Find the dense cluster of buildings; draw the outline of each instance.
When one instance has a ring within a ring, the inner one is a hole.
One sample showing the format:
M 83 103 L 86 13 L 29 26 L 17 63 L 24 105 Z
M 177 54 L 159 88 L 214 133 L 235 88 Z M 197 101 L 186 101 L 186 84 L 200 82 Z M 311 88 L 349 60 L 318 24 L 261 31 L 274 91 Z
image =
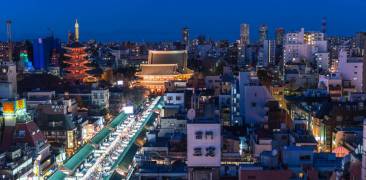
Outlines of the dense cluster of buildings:
M 62 178 L 97 177 L 121 179 L 204 179 L 208 180 L 221 179 L 366 179 L 366 155 L 364 148 L 366 107 L 365 64 L 366 33 L 361 32 L 352 37 L 329 37 L 324 31 L 307 31 L 303 28 L 294 32 L 287 32 L 282 28 L 276 28 L 273 38 L 268 32 L 268 26 L 264 24 L 258 27 L 259 38 L 255 41 L 251 40 L 251 26 L 247 24 L 240 25 L 240 36 L 236 42 L 208 40 L 203 36 L 190 38 L 190 28 L 182 28 L 181 41 L 152 43 L 140 42 L 100 43 L 93 40 L 82 42 L 79 37 L 79 25 L 76 20 L 74 33 L 68 32 L 68 42 L 64 43 L 52 36 L 21 42 L 0 42 L 0 178 L 7 179 L 30 178 L 44 178 L 57 179 Z

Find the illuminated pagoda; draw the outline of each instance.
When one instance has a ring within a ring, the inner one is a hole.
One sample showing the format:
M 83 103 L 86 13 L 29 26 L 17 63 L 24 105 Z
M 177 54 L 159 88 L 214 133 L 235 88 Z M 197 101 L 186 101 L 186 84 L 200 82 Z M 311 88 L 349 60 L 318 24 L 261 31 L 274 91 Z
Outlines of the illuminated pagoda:
M 164 93 L 166 89 L 165 84 L 171 81 L 186 81 L 193 76 L 193 71 L 187 68 L 187 64 L 188 54 L 186 50 L 168 51 L 156 51 L 150 50 L 148 58 L 148 64 L 140 64 L 141 71 L 136 73 L 136 76 L 139 77 L 137 84 L 142 86 L 148 89 L 152 93 L 159 94 Z
M 73 81 L 86 82 L 95 82 L 98 80 L 87 72 L 93 69 L 87 65 L 91 62 L 87 59 L 86 47 L 79 43 L 79 25 L 76 19 L 75 26 L 75 32 L 74 41 L 64 48 L 64 49 L 68 52 L 64 55 L 70 59 L 67 60 L 63 62 L 68 65 L 67 66 L 67 67 L 63 69 L 67 72 L 65 76 L 65 79 Z

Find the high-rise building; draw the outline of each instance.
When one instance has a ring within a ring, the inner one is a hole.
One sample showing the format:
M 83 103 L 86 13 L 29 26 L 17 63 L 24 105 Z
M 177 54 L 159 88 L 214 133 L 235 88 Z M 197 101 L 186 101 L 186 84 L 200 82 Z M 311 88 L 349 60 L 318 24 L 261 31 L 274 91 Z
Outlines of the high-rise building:
M 284 41 L 285 32 L 284 28 L 277 28 L 276 30 L 275 37 L 276 45 L 278 46 L 282 46 Z
M 44 49 L 43 39 L 41 38 L 39 38 L 33 41 L 33 50 L 34 66 L 36 70 L 44 70 L 46 66 L 45 56 Z
M 250 41 L 250 36 L 249 38 L 250 33 L 250 29 L 249 24 L 241 24 L 240 27 L 240 43 L 242 47 L 246 47 L 244 46 L 249 45 Z
M 318 32 L 305 32 L 303 27 L 301 30 L 297 32 L 293 32 L 285 34 L 284 44 L 283 49 L 284 47 L 284 53 L 283 55 L 284 63 L 291 62 L 298 62 L 302 60 L 307 61 L 311 60 L 315 54 L 316 53 L 328 53 L 327 42 L 324 38 L 324 33 Z
M 355 40 L 355 44 L 358 51 L 359 52 L 352 52 L 358 54 L 359 56 L 363 56 L 365 54 L 364 50 L 365 52 L 366 38 L 366 32 L 357 32 L 356 35 Z
M 275 55 L 275 64 L 279 64 L 282 65 L 283 63 L 283 47 L 285 35 L 285 31 L 284 28 L 277 28 L 275 34 L 275 42 L 276 46 Z
M 7 20 L 6 23 L 7 36 L 8 44 L 8 57 L 9 61 L 13 61 L 13 49 L 12 34 L 11 26 L 12 22 L 9 20 Z
M 259 43 L 262 44 L 263 44 L 264 40 L 266 40 L 268 37 L 268 29 L 267 25 L 264 24 L 260 26 L 259 31 Z
M 188 27 L 184 27 L 182 30 L 182 42 L 186 47 L 187 48 L 189 44 L 189 28 Z
M 275 65 L 276 51 L 275 41 L 273 40 L 265 40 L 263 44 L 263 54 L 262 58 L 263 60 L 260 64 L 260 59 L 258 59 L 258 62 L 259 66 L 265 67 L 271 64 L 271 65 Z
M 48 68 L 52 54 L 53 49 L 57 49 L 55 50 L 58 51 L 61 49 L 61 45 L 60 40 L 51 36 L 50 37 L 42 38 L 40 38 L 33 40 L 33 50 L 34 68 L 37 70 L 45 70 Z

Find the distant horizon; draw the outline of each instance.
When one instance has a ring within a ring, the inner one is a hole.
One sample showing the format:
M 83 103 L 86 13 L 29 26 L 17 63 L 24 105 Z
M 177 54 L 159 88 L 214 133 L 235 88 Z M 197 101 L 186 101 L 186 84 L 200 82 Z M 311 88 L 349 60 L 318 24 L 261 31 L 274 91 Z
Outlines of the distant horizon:
M 306 31 L 320 31 L 323 16 L 327 18 L 327 35 L 352 36 L 357 32 L 366 31 L 366 25 L 363 21 L 363 11 L 366 7 L 366 1 L 358 0 L 350 0 L 346 2 L 342 0 L 308 0 L 303 3 L 295 3 L 290 0 L 281 0 L 277 1 L 265 0 L 258 2 L 228 0 L 224 2 L 217 0 L 212 0 L 208 2 L 189 0 L 172 2 L 168 0 L 137 0 L 125 2 L 116 0 L 101 1 L 93 0 L 86 2 L 67 0 L 52 2 L 45 0 L 30 0 L 26 1 L 18 0 L 11 1 L 7 0 L 0 8 L 0 41 L 6 40 L 5 21 L 9 18 L 13 23 L 12 29 L 14 41 L 29 40 L 50 35 L 51 30 L 56 38 L 66 41 L 68 31 L 73 31 L 74 21 L 78 19 L 80 26 L 80 38 L 82 42 L 93 39 L 99 42 L 120 42 L 124 41 L 145 42 L 176 41 L 181 40 L 181 29 L 186 26 L 190 28 L 190 39 L 194 39 L 199 35 L 203 35 L 214 40 L 225 40 L 233 41 L 239 39 L 240 24 L 245 23 L 250 24 L 250 31 L 251 41 L 256 41 L 258 34 L 258 27 L 262 24 L 267 24 L 269 37 L 273 40 L 275 28 L 283 27 L 286 31 L 297 31 L 304 27 Z

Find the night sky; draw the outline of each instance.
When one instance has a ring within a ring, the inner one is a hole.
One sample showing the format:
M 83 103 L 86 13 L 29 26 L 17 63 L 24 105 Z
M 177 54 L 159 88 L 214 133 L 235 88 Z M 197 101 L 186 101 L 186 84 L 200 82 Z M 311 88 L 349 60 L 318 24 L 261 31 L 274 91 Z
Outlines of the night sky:
M 191 28 L 191 36 L 195 37 L 200 34 L 204 34 L 208 37 L 215 39 L 224 39 L 235 40 L 239 35 L 239 25 L 244 22 L 249 23 L 251 27 L 251 39 L 254 40 L 257 36 L 257 29 L 260 24 L 267 24 L 269 28 L 269 35 L 273 37 L 275 27 L 283 27 L 288 31 L 293 31 L 303 27 L 308 30 L 320 30 L 322 17 L 327 16 L 328 33 L 332 35 L 351 35 L 356 32 L 366 30 L 366 0 L 360 0 L 243 0 L 123 0 L 1 0 L 0 7 L 0 39 L 5 40 L 5 20 L 10 18 L 13 22 L 13 33 L 16 40 L 33 38 L 48 35 L 52 30 L 57 38 L 66 39 L 68 30 L 73 30 L 74 18 L 79 20 L 81 40 L 95 39 L 102 41 L 114 40 L 119 41 L 131 40 L 140 41 L 179 40 L 181 27 L 187 26 Z

